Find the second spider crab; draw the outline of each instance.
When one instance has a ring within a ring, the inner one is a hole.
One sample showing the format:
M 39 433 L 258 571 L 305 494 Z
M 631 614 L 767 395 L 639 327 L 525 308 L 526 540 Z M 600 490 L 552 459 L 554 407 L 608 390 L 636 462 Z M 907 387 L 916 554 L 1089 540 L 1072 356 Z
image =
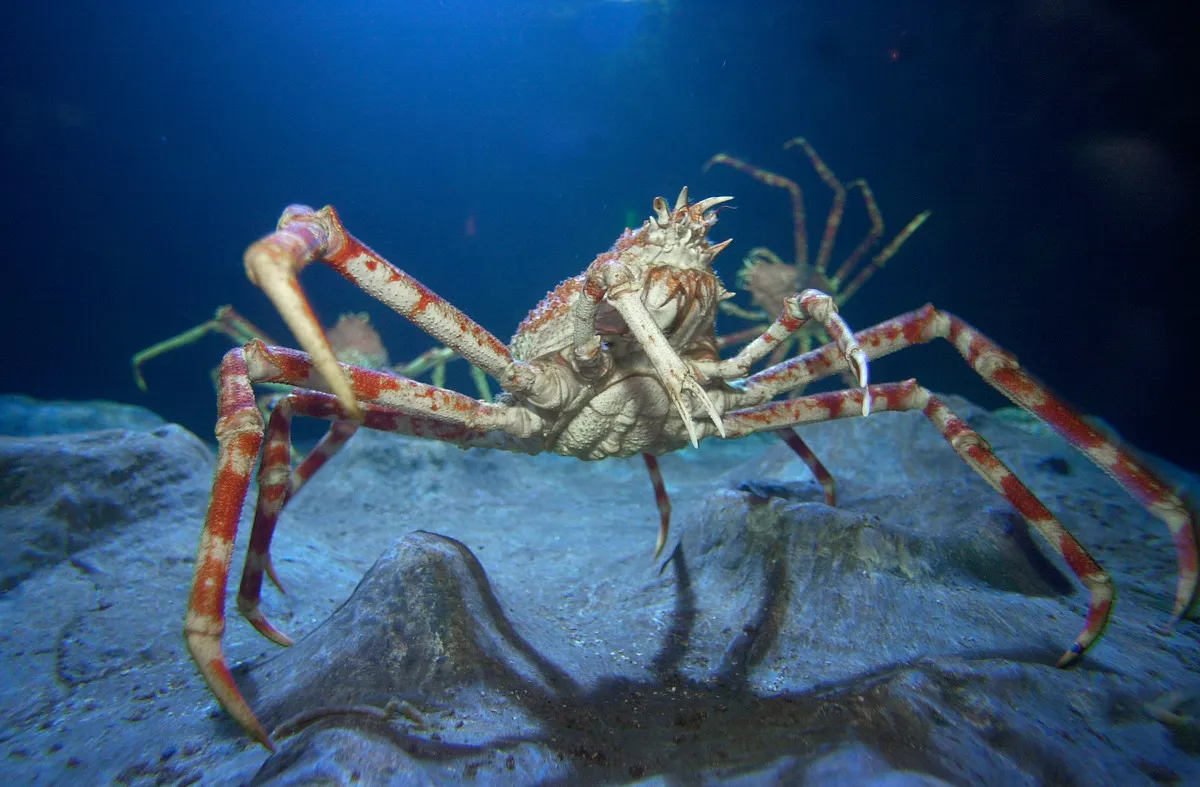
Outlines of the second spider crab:
M 730 241 L 713 244 L 707 238 L 726 196 L 690 202 L 685 188 L 673 206 L 658 197 L 649 220 L 624 234 L 581 273 L 561 283 L 530 311 L 508 345 L 348 233 L 334 208 L 289 207 L 273 233 L 251 245 L 244 256 L 248 275 L 273 301 L 307 353 L 253 341 L 224 355 L 220 376 L 217 465 L 184 623 L 186 646 L 216 698 L 253 738 L 272 750 L 275 745 L 238 688 L 223 651 L 226 587 L 239 521 L 259 452 L 258 500 L 236 607 L 261 634 L 283 646 L 292 641 L 270 623 L 260 607 L 263 575 L 275 580 L 269 548 L 280 513 L 313 474 L 360 426 L 473 447 L 486 447 L 530 454 L 549 452 L 590 460 L 641 455 L 649 470 L 660 515 L 657 554 L 669 528 L 670 506 L 656 457 L 711 437 L 731 439 L 771 431 L 784 440 L 824 483 L 828 502 L 834 503 L 833 480 L 792 427 L 881 411 L 921 411 L 962 459 L 1002 495 L 1063 559 L 1088 592 L 1087 621 L 1058 663 L 1071 664 L 1096 643 L 1110 618 L 1114 593 L 1111 577 L 976 433 L 937 396 L 914 380 L 868 385 L 867 360 L 944 338 L 987 383 L 1044 421 L 1113 477 L 1168 528 L 1175 546 L 1178 570 L 1172 622 L 1184 616 L 1198 586 L 1193 514 L 1138 456 L 1092 426 L 1022 369 L 1016 359 L 956 316 L 929 305 L 853 334 L 838 314 L 834 298 L 812 288 L 785 298 L 778 318 L 731 359 L 719 359 L 714 327 L 719 303 L 730 295 L 713 272 L 712 261 Z M 493 403 L 387 372 L 339 363 L 296 278 L 312 262 L 322 262 L 500 382 L 505 392 Z M 832 343 L 749 376 L 747 370 L 804 327 L 816 323 L 833 339 Z M 294 469 L 290 460 L 290 425 L 295 413 L 334 422 L 324 440 Z M 854 388 L 777 400 L 780 396 L 844 371 L 856 378 Z M 264 382 L 294 386 L 272 410 L 267 424 L 254 403 L 254 386 Z
M 833 191 L 833 200 L 815 259 L 811 262 L 803 193 L 796 181 L 760 168 L 725 153 L 716 154 L 703 166 L 705 171 L 718 164 L 729 166 L 767 185 L 785 189 L 790 195 L 793 221 L 794 261 L 787 263 L 768 247 L 755 247 L 749 251 L 737 276 L 738 286 L 750 295 L 756 309 L 747 309 L 730 302 L 721 304 L 722 312 L 757 323 L 765 323 L 779 312 L 786 297 L 803 289 L 812 288 L 829 293 L 839 307 L 843 305 L 888 261 L 931 214 L 928 210 L 918 214 L 881 250 L 862 266 L 863 259 L 883 237 L 885 230 L 883 218 L 869 184 L 862 178 L 843 184 L 804 137 L 795 137 L 784 144 L 784 150 L 797 146 L 804 151 L 820 178 Z M 867 234 L 834 271 L 829 269 L 848 193 L 857 189 L 861 193 L 871 225 Z M 798 346 L 799 352 L 807 352 L 816 344 L 824 344 L 829 340 L 817 325 L 796 334 L 773 351 L 769 360 L 775 364 L 788 355 L 793 346 Z M 757 335 L 766 327 L 762 324 L 720 337 L 722 346 L 735 346 Z

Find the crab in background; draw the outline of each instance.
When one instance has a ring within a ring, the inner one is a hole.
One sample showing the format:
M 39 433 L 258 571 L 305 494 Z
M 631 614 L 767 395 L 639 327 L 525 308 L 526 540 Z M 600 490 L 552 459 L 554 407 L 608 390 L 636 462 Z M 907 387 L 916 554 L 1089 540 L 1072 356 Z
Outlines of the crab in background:
M 810 263 L 806 215 L 802 190 L 795 181 L 760 168 L 725 153 L 717 153 L 704 166 L 704 172 L 718 164 L 729 166 L 765 184 L 787 190 L 791 198 L 794 244 L 794 263 L 788 263 L 767 247 L 755 247 L 749 251 L 737 276 L 738 286 L 749 294 L 756 309 L 748 309 L 727 301 L 720 305 L 721 312 L 756 323 L 753 327 L 718 337 L 722 347 L 735 346 L 760 334 L 782 307 L 785 297 L 810 287 L 828 293 L 839 307 L 843 305 L 889 260 L 931 214 L 926 210 L 911 220 L 900 233 L 862 267 L 860 263 L 885 234 L 884 222 L 869 184 L 863 178 L 842 184 L 805 138 L 797 137 L 785 143 L 784 148 L 800 147 L 807 155 L 821 180 L 831 188 L 834 196 L 815 261 Z M 871 225 L 869 232 L 831 274 L 828 270 L 844 211 L 847 194 L 856 189 L 861 192 Z M 797 333 L 774 349 L 768 361 L 773 364 L 782 361 L 796 347 L 800 353 L 808 352 L 813 346 L 827 343 L 829 338 L 818 325 Z

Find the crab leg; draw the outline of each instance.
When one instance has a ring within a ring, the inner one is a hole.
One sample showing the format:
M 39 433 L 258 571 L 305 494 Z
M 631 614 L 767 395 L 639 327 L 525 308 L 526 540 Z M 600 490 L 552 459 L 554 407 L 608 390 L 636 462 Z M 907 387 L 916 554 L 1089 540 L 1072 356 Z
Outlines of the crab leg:
M 315 212 L 307 206 L 293 205 L 284 210 L 276 232 L 252 244 L 245 253 L 246 275 L 268 295 L 333 392 L 343 403 L 352 421 L 363 417 L 355 399 L 351 382 L 340 372 L 336 357 L 297 280 L 298 272 L 312 262 L 324 263 L 492 377 L 504 381 L 513 361 L 506 346 L 466 315 L 349 234 L 331 205 Z
M 359 423 L 343 420 L 344 412 L 336 399 L 329 394 L 311 391 L 297 390 L 282 399 L 272 412 L 268 425 L 266 443 L 259 472 L 259 493 L 247 556 L 237 599 L 238 611 L 265 637 L 282 646 L 292 645 L 292 639 L 269 623 L 259 609 L 264 569 L 277 588 L 283 589 L 270 561 L 269 548 L 279 515 L 284 507 L 307 482 L 358 431 Z M 364 425 L 371 429 L 424 437 L 431 437 L 465 446 L 487 442 L 483 432 L 448 425 L 439 421 L 389 410 L 370 403 L 363 403 L 366 409 Z M 334 421 L 326 435 L 294 470 L 290 470 L 290 424 L 295 414 Z
M 257 337 L 268 344 L 275 344 L 264 332 L 233 309 L 232 305 L 224 305 L 217 308 L 212 319 L 140 351 L 132 357 L 131 362 L 135 382 L 141 391 L 147 391 L 147 386 L 140 368 L 146 361 L 173 350 L 193 343 L 210 333 L 221 333 L 231 338 L 239 345 Z
M 1040 382 L 1019 367 L 1017 359 L 961 319 L 930 304 L 855 334 L 869 359 L 874 360 L 907 347 L 940 339 L 947 340 L 985 381 L 1016 404 L 1038 417 L 1120 484 L 1136 500 L 1167 527 L 1174 544 L 1178 567 L 1177 587 L 1170 622 L 1180 620 L 1196 597 L 1198 565 L 1195 516 L 1182 500 L 1130 449 L 1096 429 Z M 737 406 L 759 405 L 783 393 L 849 368 L 837 346 L 827 345 L 748 378 Z
M 446 364 L 459 356 L 451 349 L 446 347 L 433 347 L 408 363 L 392 366 L 393 371 L 406 377 L 415 378 L 431 370 L 431 382 L 436 387 L 445 387 Z M 469 372 L 482 401 L 489 402 L 494 399 L 486 375 L 476 367 L 468 366 Z
M 818 175 L 834 193 L 833 203 L 829 212 L 814 268 L 818 274 L 824 275 L 830 259 L 835 238 L 843 216 L 846 197 L 846 188 L 837 178 L 804 137 L 797 137 L 786 142 L 783 146 L 785 150 L 794 146 L 800 146 L 810 159 Z
M 831 507 L 836 506 L 836 482 L 832 475 L 795 429 L 788 427 L 775 432 L 808 467 L 824 490 L 824 503 Z
M 847 191 L 856 188 L 860 190 L 871 226 L 867 234 L 841 264 L 832 276 L 830 280 L 839 288 L 864 254 L 876 244 L 885 231 L 884 222 L 871 188 L 866 180 L 860 178 L 846 184 Z M 845 299 L 839 299 L 839 305 L 843 303 Z
M 788 190 L 791 201 L 794 232 L 795 259 L 798 266 L 804 269 L 807 265 L 808 247 L 805 210 L 802 191 L 795 181 L 767 171 L 724 153 L 717 153 L 705 164 L 701 171 L 706 172 L 715 164 L 724 164 L 748 175 L 763 184 Z
M 875 409 L 892 411 L 921 410 L 938 429 L 959 456 L 1005 498 L 1066 562 L 1090 593 L 1087 619 L 1083 630 L 1059 660 L 1058 666 L 1066 666 L 1086 653 L 1103 631 L 1110 617 L 1114 591 L 1111 578 L 1078 541 L 1004 463 L 997 458 L 986 441 L 957 416 L 935 395 L 913 380 L 870 386 L 867 390 Z M 820 422 L 858 415 L 862 390 L 846 390 L 801 397 L 726 414 L 727 434 L 731 437 L 802 423 Z
M 349 421 L 336 421 L 314 448 L 294 470 L 290 468 L 292 449 L 290 429 L 296 402 L 305 400 L 307 393 L 297 392 L 282 398 L 272 410 L 268 423 L 266 441 L 258 477 L 259 492 L 245 564 L 237 598 L 238 611 L 266 638 L 282 646 L 290 646 L 293 640 L 271 625 L 259 609 L 263 570 L 281 593 L 285 592 L 270 556 L 270 546 L 280 512 L 296 493 L 357 431 L 359 424 Z
M 656 542 L 653 558 L 657 558 L 660 554 L 669 534 L 671 510 L 671 504 L 658 464 L 657 456 L 643 452 L 642 456 L 650 476 L 655 495 L 656 503 L 660 513 L 660 527 Z
M 709 378 L 736 379 L 744 376 L 750 367 L 792 337 L 812 320 L 819 322 L 836 342 L 831 346 L 845 358 L 860 386 L 866 386 L 868 377 L 867 357 L 846 324 L 838 314 L 833 298 L 817 290 L 810 289 L 786 298 L 784 312 L 762 335 L 740 350 L 734 358 L 718 361 L 693 361 L 692 366 L 701 374 Z M 869 401 L 864 398 L 863 407 L 869 408 Z M 865 416 L 870 410 L 864 409 Z
M 883 267 L 890 258 L 895 255 L 899 248 L 931 215 L 931 211 L 927 210 L 914 217 L 902 230 L 883 250 L 872 259 L 871 263 L 862 269 L 849 284 L 842 288 L 837 297 L 840 306 L 851 298 L 877 270 Z M 856 258 L 852 255 L 838 272 L 834 280 L 840 283 L 843 277 L 848 274 L 852 262 L 857 262 Z M 872 244 L 875 240 L 868 237 Z M 880 227 L 882 233 L 882 223 Z
M 242 696 L 227 665 L 221 645 L 225 627 L 224 612 L 227 578 L 240 514 L 248 490 L 250 475 L 263 441 L 263 419 L 256 405 L 246 358 L 240 350 L 227 353 L 222 362 L 216 431 L 218 446 L 217 466 L 210 502 L 201 537 L 185 619 L 184 631 L 187 649 L 219 702 L 236 719 L 252 738 L 273 751 L 275 747 Z
M 254 402 L 253 383 L 274 382 L 307 387 L 325 384 L 310 358 L 301 352 L 268 347 L 257 340 L 226 354 L 221 365 L 219 404 L 217 469 L 201 539 L 184 626 L 187 649 L 219 702 L 254 739 L 273 751 L 274 746 L 237 687 L 226 662 L 221 643 L 228 572 L 241 511 L 248 491 L 250 475 L 263 443 L 263 419 Z M 507 419 L 504 407 L 474 401 L 457 393 L 367 369 L 342 366 L 338 369 L 352 384 L 354 397 L 365 401 L 359 411 L 366 426 L 452 442 L 465 446 L 496 446 L 504 440 L 529 436 L 521 415 Z M 349 410 L 331 395 L 309 391 L 290 393 L 289 403 L 275 424 L 263 478 L 267 502 L 259 507 L 267 512 L 286 503 L 287 493 L 281 479 L 287 479 L 288 431 L 284 426 L 292 411 L 339 421 L 349 421 Z M 253 575 L 266 569 L 268 562 L 253 554 L 266 555 L 273 526 L 264 520 L 252 535 L 251 555 L 241 603 L 255 613 L 257 591 Z M 324 457 L 316 453 L 301 468 L 314 472 Z M 260 615 L 250 621 L 263 632 L 271 626 Z M 305 476 L 297 475 L 296 489 Z

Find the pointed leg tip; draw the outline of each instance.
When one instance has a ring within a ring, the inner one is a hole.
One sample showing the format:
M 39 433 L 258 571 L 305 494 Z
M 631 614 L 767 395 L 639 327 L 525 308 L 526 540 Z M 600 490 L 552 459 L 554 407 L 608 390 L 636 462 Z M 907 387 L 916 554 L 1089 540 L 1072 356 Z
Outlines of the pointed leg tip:
M 1075 643 L 1059 658 L 1056 664 L 1057 668 L 1066 668 L 1072 665 L 1082 657 L 1084 650 L 1078 643 Z
M 268 555 L 265 572 L 269 580 L 272 584 L 281 594 L 286 596 L 288 593 L 275 568 L 272 560 Z
M 268 750 L 273 755 L 278 753 L 277 745 L 261 726 L 255 721 L 256 730 L 248 730 L 248 733 L 253 740 Z

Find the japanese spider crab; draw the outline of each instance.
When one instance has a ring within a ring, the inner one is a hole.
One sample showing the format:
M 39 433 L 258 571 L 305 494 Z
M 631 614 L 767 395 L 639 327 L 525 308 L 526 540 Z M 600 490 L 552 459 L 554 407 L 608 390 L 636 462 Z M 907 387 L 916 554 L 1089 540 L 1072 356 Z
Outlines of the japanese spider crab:
M 872 190 L 866 180 L 859 179 L 843 184 L 805 138 L 797 137 L 785 143 L 784 148 L 800 147 L 808 157 L 819 177 L 833 191 L 833 199 L 815 260 L 810 264 L 806 214 L 802 190 L 796 181 L 765 170 L 725 153 L 717 153 L 702 168 L 706 172 L 714 165 L 725 165 L 744 173 L 764 184 L 785 189 L 790 195 L 793 221 L 794 263 L 787 263 L 768 247 L 755 247 L 748 252 L 737 275 L 738 286 L 749 294 L 756 309 L 747 309 L 728 301 L 719 305 L 722 312 L 756 323 L 764 323 L 780 312 L 784 299 L 792 293 L 811 288 L 829 293 L 839 307 L 849 300 L 897 251 L 931 214 L 928 210 L 918 214 L 891 241 L 851 278 L 865 256 L 883 238 L 885 225 Z M 855 189 L 860 190 L 871 225 L 867 234 L 832 274 L 828 270 L 844 211 L 847 193 Z M 781 362 L 796 344 L 801 354 L 829 339 L 814 325 L 798 332 L 775 348 L 770 357 L 771 364 Z M 718 339 L 722 347 L 736 345 L 761 333 L 767 325 L 761 324 Z
M 258 502 L 236 606 L 260 633 L 282 646 L 291 643 L 259 610 L 263 573 L 275 579 L 268 550 L 278 515 L 289 499 L 360 425 L 468 446 L 531 453 L 549 451 L 588 460 L 642 454 L 649 469 L 661 517 L 656 555 L 668 532 L 670 507 L 655 457 L 715 435 L 730 439 L 768 430 L 781 436 L 819 476 L 824 470 L 792 426 L 885 410 L 921 410 L 963 459 L 999 492 L 1063 558 L 1090 593 L 1086 623 L 1059 663 L 1073 663 L 1095 643 L 1110 617 L 1114 586 L 1108 574 L 978 436 L 934 394 L 914 381 L 867 385 L 867 360 L 939 338 L 946 339 L 987 382 L 1050 425 L 1112 476 L 1171 530 L 1179 567 L 1172 621 L 1183 617 L 1197 586 L 1197 554 L 1191 515 L 1178 498 L 1131 452 L 1098 431 L 1019 367 L 1015 358 L 955 316 L 929 305 L 852 335 L 830 296 L 812 289 L 785 298 L 780 315 L 761 335 L 725 361 L 717 353 L 714 325 L 718 304 L 729 296 L 712 270 L 712 261 L 731 241 L 713 244 L 706 237 L 726 196 L 691 203 L 684 188 L 673 208 L 657 197 L 653 214 L 639 229 L 627 231 L 582 273 L 561 283 L 530 312 L 508 346 L 347 232 L 334 208 L 288 207 L 274 232 L 250 246 L 245 255 L 247 274 L 275 304 L 308 353 L 252 342 L 223 356 L 220 374 L 217 467 L 183 627 L 187 648 L 219 702 L 256 741 L 273 750 L 275 746 L 238 689 L 222 651 L 226 586 L 236 532 L 255 461 L 262 449 Z M 299 270 L 319 260 L 498 380 L 505 391 L 494 404 L 371 368 L 339 364 L 296 279 Z M 747 377 L 750 367 L 811 321 L 831 335 L 832 343 Z M 294 414 L 332 420 L 329 433 L 295 470 L 289 466 L 289 425 Z M 860 387 L 775 401 L 776 396 L 847 369 Z M 283 383 L 295 388 L 278 402 L 266 425 L 254 402 L 254 384 Z

